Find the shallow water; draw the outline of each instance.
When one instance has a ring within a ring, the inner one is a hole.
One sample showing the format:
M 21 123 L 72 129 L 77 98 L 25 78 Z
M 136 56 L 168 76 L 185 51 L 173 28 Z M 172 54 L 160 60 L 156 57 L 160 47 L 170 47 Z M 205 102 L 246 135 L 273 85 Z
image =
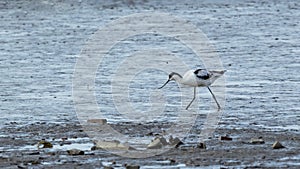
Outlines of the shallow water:
M 300 36 L 299 32 L 300 4 L 296 1 L 202 1 L 196 3 L 192 1 L 170 2 L 151 1 L 147 2 L 98 2 L 94 1 L 86 2 L 51 2 L 45 1 L 37 3 L 29 2 L 2 1 L 0 5 L 0 68 L 1 90 L 0 99 L 0 128 L 16 121 L 20 126 L 41 121 L 56 123 L 77 121 L 72 94 L 72 81 L 76 61 L 88 38 L 97 30 L 114 20 L 127 15 L 145 11 L 166 12 L 183 19 L 195 25 L 204 32 L 215 48 L 226 71 L 224 78 L 226 87 L 225 104 L 219 124 L 219 128 L 236 129 L 247 128 L 270 131 L 283 131 L 299 133 L 300 125 L 299 89 L 300 69 Z M 173 38 L 147 34 L 129 38 L 117 44 L 103 60 L 103 64 L 99 65 L 95 78 L 95 97 L 101 111 L 110 123 L 114 123 L 130 121 L 137 122 L 178 122 L 178 112 L 192 99 L 192 95 L 184 95 L 182 104 L 181 92 L 175 83 L 171 83 L 161 91 L 156 91 L 167 79 L 167 73 L 160 70 L 148 69 L 139 72 L 129 84 L 129 99 L 132 105 L 140 114 L 136 114 L 134 119 L 125 117 L 119 114 L 112 101 L 110 83 L 109 79 L 120 74 L 114 70 L 120 67 L 124 58 L 128 58 L 137 51 L 144 51 L 147 55 L 143 59 L 149 58 L 152 49 L 162 51 L 166 49 L 171 54 L 183 59 L 185 64 L 191 69 L 203 67 L 204 63 L 189 49 Z M 191 106 L 200 110 L 193 116 L 198 115 L 202 116 L 210 112 L 211 96 L 205 88 L 200 88 L 198 92 L 199 96 Z M 166 99 L 166 110 L 162 113 L 152 112 L 152 114 L 146 114 Z M 184 74 L 185 67 L 176 67 L 174 71 Z M 182 89 L 186 93 L 192 93 L 192 89 Z M 154 99 L 161 92 L 166 96 Z M 218 82 L 211 90 L 218 90 Z M 204 120 L 199 118 L 198 122 L 202 124 Z M 187 117 L 191 115 L 187 113 L 181 115 Z M 299 154 L 294 157 L 299 159 Z

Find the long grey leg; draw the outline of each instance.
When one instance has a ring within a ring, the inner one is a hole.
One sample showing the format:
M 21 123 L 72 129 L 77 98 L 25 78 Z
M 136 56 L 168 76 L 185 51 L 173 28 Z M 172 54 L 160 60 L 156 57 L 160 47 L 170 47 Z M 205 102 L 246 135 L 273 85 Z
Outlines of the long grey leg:
M 219 111 L 221 107 L 220 106 L 215 96 L 209 87 L 207 86 L 208 89 L 212 95 L 218 107 L 218 109 Z
M 192 100 L 186 108 L 187 111 L 188 109 L 194 100 L 195 100 L 196 96 L 196 87 L 194 87 L 194 96 Z

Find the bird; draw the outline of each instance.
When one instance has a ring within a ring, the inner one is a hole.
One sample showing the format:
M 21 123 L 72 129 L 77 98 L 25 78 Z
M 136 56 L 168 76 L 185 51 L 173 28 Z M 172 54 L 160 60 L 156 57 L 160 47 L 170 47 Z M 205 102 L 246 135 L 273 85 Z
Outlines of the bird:
M 196 97 L 196 88 L 199 87 L 207 87 L 207 88 L 211 94 L 217 105 L 219 110 L 221 109 L 220 105 L 217 100 L 215 96 L 210 88 L 210 85 L 214 83 L 214 81 L 223 75 L 226 71 L 227 70 L 215 71 L 210 71 L 206 69 L 197 69 L 195 70 L 191 70 L 187 71 L 182 77 L 179 73 L 174 72 L 170 73 L 167 82 L 164 83 L 163 86 L 162 86 L 157 89 L 161 89 L 171 81 L 173 80 L 177 82 L 178 83 L 189 86 L 190 87 L 194 87 L 194 96 L 191 102 L 187 105 L 186 110 L 188 110 L 188 109 L 195 99 Z

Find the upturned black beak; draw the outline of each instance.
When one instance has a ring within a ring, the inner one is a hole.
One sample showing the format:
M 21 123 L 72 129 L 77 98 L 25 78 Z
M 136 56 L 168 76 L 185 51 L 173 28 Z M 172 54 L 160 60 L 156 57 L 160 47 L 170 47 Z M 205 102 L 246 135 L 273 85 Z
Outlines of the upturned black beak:
M 157 89 L 159 89 L 163 88 L 170 80 L 166 80 L 168 81 L 161 87 Z

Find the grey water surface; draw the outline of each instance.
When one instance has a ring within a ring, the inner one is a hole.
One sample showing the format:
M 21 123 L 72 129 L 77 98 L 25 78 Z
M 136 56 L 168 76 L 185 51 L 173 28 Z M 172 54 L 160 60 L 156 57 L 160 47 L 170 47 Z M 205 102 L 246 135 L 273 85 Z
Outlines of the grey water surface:
M 1 1 L 1 63 L 1 124 L 10 121 L 19 121 L 23 123 L 29 123 L 35 121 L 61 121 L 75 119 L 76 115 L 72 100 L 72 81 L 76 60 L 89 37 L 100 28 L 120 17 L 145 11 L 166 12 L 191 22 L 204 32 L 215 48 L 227 72 L 226 73 L 226 101 L 222 121 L 229 123 L 224 127 L 251 127 L 251 126 L 276 129 L 298 129 L 300 120 L 299 113 L 299 27 L 299 3 L 295 1 L 243 1 L 239 2 L 231 1 L 206 1 L 194 3 L 189 1 L 179 3 L 167 2 L 162 3 L 157 1 L 132 3 L 120 2 L 87 2 L 75 1 L 57 2 L 43 1 L 36 3 L 29 1 Z M 112 50 L 112 56 L 104 61 L 105 66 L 100 67 L 96 79 L 98 91 L 103 92 L 100 88 L 102 84 L 100 75 L 112 73 L 122 58 L 131 51 L 163 45 L 173 51 L 182 55 L 190 68 L 194 69 L 203 66 L 200 60 L 195 60 L 192 52 L 176 43 L 178 42 L 159 37 L 144 35 L 132 40 L 133 44 L 123 45 L 123 49 L 117 50 Z M 153 71 L 144 76 L 137 76 L 133 83 L 141 86 L 134 86 L 138 89 L 142 87 L 150 90 L 165 82 L 167 74 Z M 98 100 L 99 104 L 106 106 L 106 112 L 115 111 L 112 104 L 101 98 L 99 93 Z M 133 101 L 142 99 L 143 93 L 129 92 Z M 207 99 L 209 99 L 208 91 L 200 89 L 200 93 L 207 94 Z M 147 102 L 147 96 L 143 101 Z M 174 43 L 163 43 L 165 41 Z

